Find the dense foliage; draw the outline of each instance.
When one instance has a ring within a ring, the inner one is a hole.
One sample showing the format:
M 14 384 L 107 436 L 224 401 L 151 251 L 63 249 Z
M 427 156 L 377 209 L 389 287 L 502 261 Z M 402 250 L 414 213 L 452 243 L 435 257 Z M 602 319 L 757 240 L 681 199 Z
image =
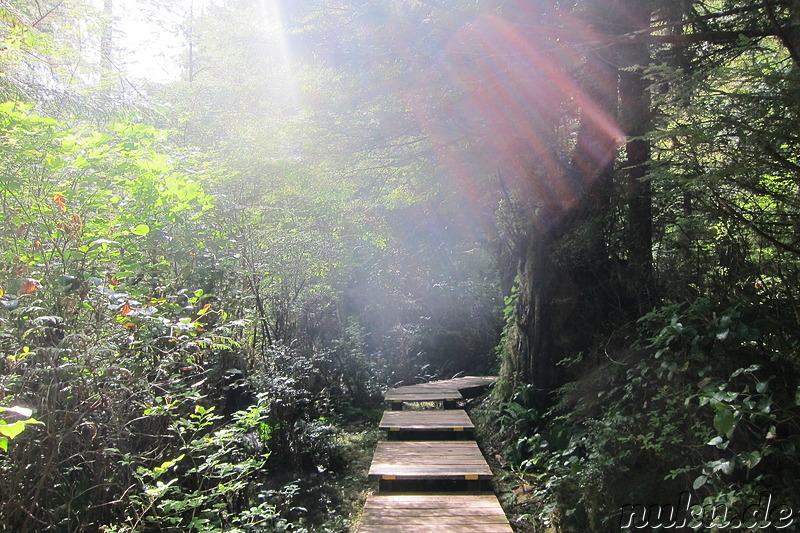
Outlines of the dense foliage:
M 0 167 L 0 531 L 346 531 L 364 484 L 362 467 L 375 434 L 350 425 L 357 418 L 369 418 L 386 384 L 445 376 L 492 364 L 491 349 L 498 326 L 493 264 L 467 233 L 457 230 L 430 232 L 423 219 L 437 215 L 413 196 L 383 186 L 348 168 L 368 165 L 366 155 L 336 148 L 344 137 L 318 120 L 322 109 L 289 99 L 274 55 L 276 36 L 263 34 L 264 19 L 253 17 L 246 3 L 210 6 L 194 11 L 188 3 L 166 7 L 142 3 L 141 8 L 160 17 L 178 17 L 187 48 L 183 78 L 164 84 L 136 80 L 125 70 L 124 37 L 115 6 L 54 1 L 1 4 Z M 296 87 L 310 98 L 327 78 L 310 69 Z M 230 33 L 230 18 L 242 22 Z
M 617 531 L 625 521 L 625 506 L 638 506 L 631 528 L 670 523 L 665 515 L 659 519 L 651 510 L 677 507 L 682 494 L 691 498 L 691 509 L 724 530 L 751 505 L 763 507 L 764 492 L 785 505 L 798 500 L 791 478 L 797 475 L 798 405 L 798 241 L 797 92 L 796 3 L 687 2 L 680 6 L 664 2 L 645 3 L 646 17 L 638 32 L 624 22 L 596 25 L 606 15 L 623 19 L 636 12 L 627 2 L 597 2 L 607 13 L 575 12 L 579 21 L 596 24 L 591 40 L 604 43 L 603 55 L 629 61 L 607 72 L 605 111 L 628 136 L 604 171 L 588 189 L 581 210 L 556 227 L 557 240 L 533 241 L 534 250 L 547 253 L 545 261 L 523 255 L 534 266 L 516 271 L 518 287 L 510 300 L 504 347 L 518 389 L 509 387 L 498 414 L 513 492 L 508 495 L 535 530 L 552 524 L 564 530 Z M 580 174 L 580 140 L 588 119 L 577 118 L 570 168 Z M 576 47 L 585 41 L 562 26 L 550 29 Z M 746 517 L 742 522 L 768 528 L 775 516 Z M 593 66 L 592 50 L 583 53 L 583 69 Z M 565 284 L 566 290 L 540 286 L 541 282 Z M 557 327 L 542 332 L 536 324 Z
M 169 156 L 183 163 L 182 172 L 171 168 L 166 155 L 155 150 L 154 145 L 164 146 L 166 134 L 142 124 L 115 124 L 107 134 L 32 113 L 29 105 L 11 102 L 2 105 L 4 141 L 15 150 L 4 152 L 2 317 L 2 402 L 23 419 L 36 412 L 36 419 L 7 420 L 2 428 L 2 518 L 9 530 L 96 528 L 104 524 L 116 531 L 140 530 L 144 523 L 151 530 L 227 530 L 255 526 L 276 531 L 290 520 L 299 482 L 275 487 L 270 460 L 292 463 L 296 471 L 326 471 L 337 460 L 335 435 L 325 417 L 329 412 L 330 390 L 341 373 L 324 366 L 326 359 L 302 354 L 276 343 L 257 351 L 247 344 L 252 321 L 240 280 L 230 277 L 237 259 L 226 246 L 229 236 L 216 230 L 214 206 L 200 184 L 186 176 L 192 167 L 178 149 Z
M 423 175 L 409 173 L 407 184 L 426 188 L 461 205 L 453 219 L 484 234 L 483 245 L 495 255 L 506 300 L 506 326 L 500 346 L 505 384 L 500 393 L 498 445 L 516 483 L 508 497 L 536 530 L 552 525 L 573 531 L 616 529 L 625 504 L 668 505 L 686 491 L 697 505 L 726 505 L 732 517 L 768 491 L 777 502 L 797 500 L 789 478 L 796 475 L 798 312 L 797 96 L 799 5 L 795 2 L 683 2 L 592 0 L 588 1 L 488 2 L 304 3 L 293 11 L 303 27 L 328 45 L 312 51 L 323 65 L 345 65 L 362 80 L 369 103 L 357 107 L 384 136 L 379 148 L 414 147 L 412 154 L 430 169 Z M 385 108 L 386 94 L 399 95 L 405 106 Z

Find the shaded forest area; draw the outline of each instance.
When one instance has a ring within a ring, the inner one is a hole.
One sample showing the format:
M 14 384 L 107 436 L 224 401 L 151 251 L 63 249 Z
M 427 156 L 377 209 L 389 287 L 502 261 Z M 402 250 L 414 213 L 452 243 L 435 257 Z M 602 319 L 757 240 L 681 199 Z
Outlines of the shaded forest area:
M 797 502 L 800 407 L 800 0 L 671 0 L 180 0 L 165 6 L 149 0 L 19 0 L 0 4 L 0 531 L 129 532 L 351 531 L 364 487 L 357 465 L 377 436 L 366 430 L 387 387 L 467 374 L 500 374 L 501 382 L 479 408 L 485 450 L 498 461 L 500 497 L 519 531 L 616 531 L 623 528 L 626 506 L 644 505 L 635 526 L 648 526 L 645 508 L 690 501 L 720 527 L 769 493 L 776 505 Z M 754 528 L 778 520 L 769 514 L 752 518 Z M 147 59 L 135 59 L 149 30 Z

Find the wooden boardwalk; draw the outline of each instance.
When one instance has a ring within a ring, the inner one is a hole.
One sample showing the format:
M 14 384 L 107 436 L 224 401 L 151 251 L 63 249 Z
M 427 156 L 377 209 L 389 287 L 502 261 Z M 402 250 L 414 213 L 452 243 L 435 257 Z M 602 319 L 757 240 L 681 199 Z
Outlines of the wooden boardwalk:
M 359 532 L 382 533 L 414 533 L 418 532 L 457 533 L 508 533 L 512 531 L 495 495 L 438 495 L 374 495 L 366 502 Z
M 475 427 L 465 410 L 386 411 L 379 425 L 392 440 L 379 442 L 368 476 L 379 481 L 379 493 L 368 497 L 357 533 L 433 532 L 440 533 L 513 533 L 511 528 L 495 495 L 487 492 L 492 473 L 475 440 L 455 440 L 466 435 L 471 437 Z M 402 408 L 403 403 L 438 401 L 447 404 L 476 394 L 495 382 L 495 377 L 469 377 L 393 389 L 384 396 L 395 408 Z M 437 435 L 440 440 L 430 440 Z
M 468 480 L 491 479 L 492 473 L 475 441 L 413 441 L 387 442 L 378 443 L 369 473 L 369 478 L 392 480 L 413 479 Z
M 415 402 L 444 402 L 446 407 L 454 407 L 456 402 L 477 393 L 481 392 L 496 381 L 497 377 L 463 377 L 450 380 L 433 382 L 422 384 L 398 387 L 387 391 L 384 396 L 385 401 L 390 402 L 393 409 L 402 409 L 404 403 Z
M 389 440 L 421 440 L 421 436 L 432 435 L 443 435 L 452 439 L 457 439 L 466 436 L 472 436 L 474 432 L 474 425 L 465 410 L 426 410 L 424 411 L 385 411 L 379 424 L 379 428 L 388 431 Z M 456 432 L 460 435 L 452 435 Z

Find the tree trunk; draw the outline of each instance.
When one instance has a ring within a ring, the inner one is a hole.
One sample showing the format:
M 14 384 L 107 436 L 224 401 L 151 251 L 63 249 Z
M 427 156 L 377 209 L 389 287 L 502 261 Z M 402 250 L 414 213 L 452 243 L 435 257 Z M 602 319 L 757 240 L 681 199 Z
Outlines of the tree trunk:
M 549 243 L 543 235 L 540 239 L 532 241 L 520 260 L 517 268 L 518 290 L 518 298 L 515 309 L 513 334 L 508 341 L 513 344 L 509 347 L 513 356 L 517 379 L 524 383 L 533 384 L 537 390 L 547 393 L 555 389 L 562 384 L 562 377 L 557 363 L 561 358 L 555 342 L 556 332 L 556 316 L 561 311 L 557 304 L 559 291 L 557 285 L 565 279 L 552 262 Z
M 653 230 L 652 213 L 652 193 L 650 183 L 645 179 L 651 150 L 650 141 L 644 137 L 650 129 L 650 99 L 648 82 L 644 77 L 644 67 L 650 63 L 649 46 L 645 43 L 620 45 L 620 122 L 627 138 L 625 150 L 626 156 L 626 169 L 625 184 L 628 209 L 627 223 L 628 249 L 626 276 L 627 300 L 635 304 L 636 317 L 651 309 L 654 289 L 653 276 L 652 234 Z M 650 9 L 639 0 L 626 0 L 624 11 L 627 15 L 623 22 L 622 32 L 628 33 L 646 30 L 650 25 Z
M 113 0 L 104 0 L 103 6 L 104 10 L 104 19 L 101 34 L 101 40 L 100 44 L 101 52 L 101 56 L 102 80 L 104 84 L 109 83 L 112 78 L 113 66 Z
M 770 21 L 784 45 L 787 49 L 795 65 L 800 67 L 800 0 L 789 0 L 787 5 L 788 13 L 788 24 L 783 24 L 778 19 L 774 6 L 767 4 L 766 9 Z
M 539 217 L 548 223 L 532 223 L 528 247 L 521 253 L 517 273 L 519 284 L 514 326 L 510 349 L 519 379 L 546 394 L 563 385 L 566 375 L 558 362 L 590 349 L 618 313 L 622 301 L 624 314 L 639 314 L 650 307 L 653 289 L 652 226 L 652 192 L 646 177 L 651 148 L 646 136 L 650 126 L 649 86 L 642 69 L 651 62 L 648 44 L 621 42 L 599 46 L 586 52 L 581 81 L 582 92 L 574 98 L 581 106 L 581 115 L 569 171 L 564 177 L 574 195 L 569 206 L 541 210 Z M 586 19 L 594 30 L 612 36 L 648 29 L 651 10 L 642 0 L 596 0 L 587 7 Z M 610 250 L 608 230 L 614 223 L 614 209 L 621 204 L 625 208 L 627 242 L 622 250 Z M 616 182 L 616 156 L 623 137 L 625 141 L 626 170 Z M 621 268 L 611 257 L 616 253 L 628 260 Z M 615 187 L 621 187 L 625 194 L 619 200 L 612 197 Z M 623 281 L 623 291 L 615 279 Z M 537 229 L 543 227 L 551 228 L 545 232 Z
M 609 282 L 609 258 L 604 215 L 609 212 L 617 149 L 622 132 L 617 125 L 618 87 L 617 46 L 608 44 L 587 52 L 579 84 L 582 89 L 574 98 L 581 106 L 581 115 L 575 145 L 568 170 L 561 176 L 555 176 L 571 193 L 571 198 L 562 205 L 544 206 L 531 225 L 526 248 L 521 251 L 517 272 L 519 287 L 512 332 L 508 339 L 513 369 L 519 381 L 533 385 L 544 397 L 565 383 L 565 374 L 559 362 L 589 348 L 606 315 L 606 288 Z M 614 0 L 600 0 L 593 4 L 586 16 L 599 31 L 610 31 L 616 21 Z

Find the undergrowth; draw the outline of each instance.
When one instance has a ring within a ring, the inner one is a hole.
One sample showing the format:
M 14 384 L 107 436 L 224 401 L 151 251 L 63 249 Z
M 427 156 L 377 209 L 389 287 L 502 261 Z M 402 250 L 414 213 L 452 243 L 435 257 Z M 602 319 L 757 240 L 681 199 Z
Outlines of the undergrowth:
M 780 336 L 764 334 L 758 310 L 741 305 L 722 305 L 702 298 L 690 304 L 667 306 L 644 316 L 628 334 L 629 343 L 600 358 L 585 357 L 571 369 L 580 377 L 560 390 L 557 405 L 546 408 L 535 404 L 532 387 L 518 388 L 512 397 L 484 408 L 482 433 L 502 464 L 502 499 L 522 531 L 595 532 L 629 530 L 673 522 L 647 514 L 651 506 L 668 511 L 674 506 L 678 525 L 685 518 L 687 527 L 728 527 L 743 516 L 741 524 L 767 527 L 779 519 L 776 509 L 799 500 L 795 480 L 800 471 L 796 451 L 800 441 L 800 392 L 795 364 L 798 348 Z M 764 509 L 768 494 L 773 510 L 753 518 L 753 509 Z

